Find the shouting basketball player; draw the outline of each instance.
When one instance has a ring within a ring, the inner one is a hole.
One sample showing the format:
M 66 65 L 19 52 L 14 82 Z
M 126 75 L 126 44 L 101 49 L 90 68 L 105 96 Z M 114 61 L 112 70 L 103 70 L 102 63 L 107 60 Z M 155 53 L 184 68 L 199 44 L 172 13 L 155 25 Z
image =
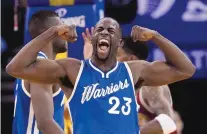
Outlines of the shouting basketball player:
M 138 103 L 140 106 L 138 117 L 139 121 L 139 126 L 142 126 L 148 122 L 161 114 L 165 114 L 167 115 L 175 121 L 177 128 L 177 134 L 181 134 L 183 126 L 182 124 L 183 124 L 177 112 L 174 112 L 172 106 L 172 99 L 170 91 L 168 86 L 167 85 L 154 87 L 150 86 L 145 86 L 140 89 L 140 85 L 135 85 L 137 93 L 137 98 Z M 143 60 L 147 60 L 148 54 L 148 48 L 145 42 L 142 42 L 138 41 L 134 42 L 131 38 L 123 38 L 124 43 L 123 47 L 120 47 L 117 56 L 117 60 L 120 61 L 124 61 Z M 84 41 L 84 58 L 87 59 L 91 57 L 93 50 L 91 42 L 91 35 L 88 28 L 86 28 L 86 32 L 83 32 L 82 34 Z M 92 33 L 94 29 L 92 26 L 91 31 Z
M 63 91 L 56 85 L 52 84 L 40 84 L 33 82 L 21 79 L 16 79 L 15 100 L 14 114 L 13 125 L 13 134 L 43 134 L 41 133 L 48 134 L 64 134 L 63 127 L 64 129 L 64 107 L 62 103 L 64 95 Z M 33 14 L 29 23 L 29 31 L 32 37 L 35 38 L 51 27 L 54 26 L 61 25 L 62 23 L 60 19 L 56 13 L 52 11 L 43 10 L 37 12 Z M 66 41 L 62 40 L 60 37 L 56 37 L 54 40 L 49 43 L 51 45 L 46 45 L 39 50 L 36 56 L 38 58 L 45 59 L 49 59 L 53 60 L 56 56 L 57 53 L 64 52 L 67 50 Z M 25 58 L 26 54 L 24 57 Z M 38 74 L 41 75 L 43 74 Z
M 39 36 L 34 39 L 21 49 L 18 53 L 7 66 L 6 70 L 10 75 L 36 82 L 52 84 L 55 83 L 59 83 L 62 89 L 68 90 L 67 95 L 71 94 L 69 101 L 71 117 L 73 122 L 73 133 L 78 134 L 86 133 L 89 134 L 106 134 L 110 133 L 119 134 L 124 134 L 139 133 L 139 131 L 143 134 L 148 133 L 150 127 L 142 127 L 141 131 L 137 126 L 138 122 L 137 113 L 137 108 L 134 86 L 138 81 L 142 81 L 142 86 L 157 86 L 167 84 L 189 78 L 194 74 L 195 68 L 191 62 L 180 49 L 176 47 L 173 43 L 168 40 L 155 31 L 137 26 L 132 27 L 132 38 L 135 40 L 140 40 L 142 41 L 151 40 L 155 42 L 165 54 L 167 62 L 155 62 L 149 63 L 145 61 L 132 61 L 123 63 L 116 60 L 117 50 L 123 44 L 121 32 L 118 22 L 111 18 L 103 18 L 96 23 L 92 37 L 93 53 L 91 59 L 82 61 L 70 58 L 58 60 L 42 59 L 36 59 L 38 52 L 56 37 L 60 37 L 68 41 L 73 42 L 77 40 L 77 36 L 76 29 L 73 25 L 69 26 L 64 25 L 58 26 L 54 26 Z M 73 92 L 67 86 L 72 84 L 74 85 Z M 165 120 L 162 116 L 159 120 Z M 167 78 L 163 77 L 167 75 Z

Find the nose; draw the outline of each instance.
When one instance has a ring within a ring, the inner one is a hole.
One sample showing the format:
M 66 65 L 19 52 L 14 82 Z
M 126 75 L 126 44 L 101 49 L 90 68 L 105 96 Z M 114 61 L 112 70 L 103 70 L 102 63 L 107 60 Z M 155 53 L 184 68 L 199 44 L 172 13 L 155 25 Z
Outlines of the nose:
M 104 29 L 100 34 L 104 36 L 108 36 L 109 34 L 110 33 L 106 30 L 108 29 Z

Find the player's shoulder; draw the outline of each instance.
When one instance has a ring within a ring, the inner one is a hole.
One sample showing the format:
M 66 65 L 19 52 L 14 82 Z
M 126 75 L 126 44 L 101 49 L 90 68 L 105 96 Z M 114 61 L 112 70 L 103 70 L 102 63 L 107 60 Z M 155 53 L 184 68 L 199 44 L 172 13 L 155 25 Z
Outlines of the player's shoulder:
M 136 69 L 134 70 L 141 69 L 144 67 L 146 67 L 144 66 L 149 64 L 149 62 L 148 61 L 142 60 L 134 60 L 132 61 L 128 61 L 126 62 L 131 69 Z
M 149 63 L 149 62 L 142 60 L 136 60 L 132 61 L 127 61 L 126 63 L 129 67 L 131 71 L 134 81 L 135 85 L 137 83 L 139 79 L 141 80 L 142 73 L 145 66 L 145 65 Z
M 72 66 L 70 65 L 76 66 L 80 66 L 81 65 L 81 61 L 77 59 L 73 58 L 66 58 L 62 59 L 57 59 L 56 61 L 59 65 L 67 67 L 68 66 Z

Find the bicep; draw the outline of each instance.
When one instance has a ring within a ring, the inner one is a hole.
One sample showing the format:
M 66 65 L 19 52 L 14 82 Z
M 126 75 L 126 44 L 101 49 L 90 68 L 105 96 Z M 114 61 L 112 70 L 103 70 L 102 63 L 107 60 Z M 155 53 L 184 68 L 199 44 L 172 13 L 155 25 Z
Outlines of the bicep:
M 182 80 L 183 78 L 182 72 L 178 71 L 175 67 L 173 67 L 165 62 L 161 61 L 158 61 L 150 63 L 146 62 L 145 65 L 144 63 L 141 71 L 141 75 L 140 77 L 144 80 L 143 85 L 146 86 L 157 86 L 164 85 L 168 84 L 173 83 L 179 80 Z
M 30 83 L 30 91 L 32 104 L 37 121 L 40 121 L 53 118 L 53 114 L 54 110 L 52 94 L 52 85 L 46 85 L 34 83 Z
M 41 83 L 51 84 L 52 83 L 56 83 L 59 77 L 62 77 L 60 76 L 64 75 L 64 70 L 55 60 L 43 59 L 36 59 L 36 61 L 21 71 L 19 71 L 16 75 L 16 77 L 31 81 Z

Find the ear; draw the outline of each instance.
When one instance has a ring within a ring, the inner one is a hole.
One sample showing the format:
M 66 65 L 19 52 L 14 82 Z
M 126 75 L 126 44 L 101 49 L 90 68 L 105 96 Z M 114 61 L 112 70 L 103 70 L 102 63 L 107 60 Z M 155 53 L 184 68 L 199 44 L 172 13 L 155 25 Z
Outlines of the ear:
M 119 47 L 123 47 L 124 43 L 123 39 L 120 39 L 120 42 Z
M 130 55 L 130 60 L 138 60 L 138 58 L 136 56 L 132 55 Z

